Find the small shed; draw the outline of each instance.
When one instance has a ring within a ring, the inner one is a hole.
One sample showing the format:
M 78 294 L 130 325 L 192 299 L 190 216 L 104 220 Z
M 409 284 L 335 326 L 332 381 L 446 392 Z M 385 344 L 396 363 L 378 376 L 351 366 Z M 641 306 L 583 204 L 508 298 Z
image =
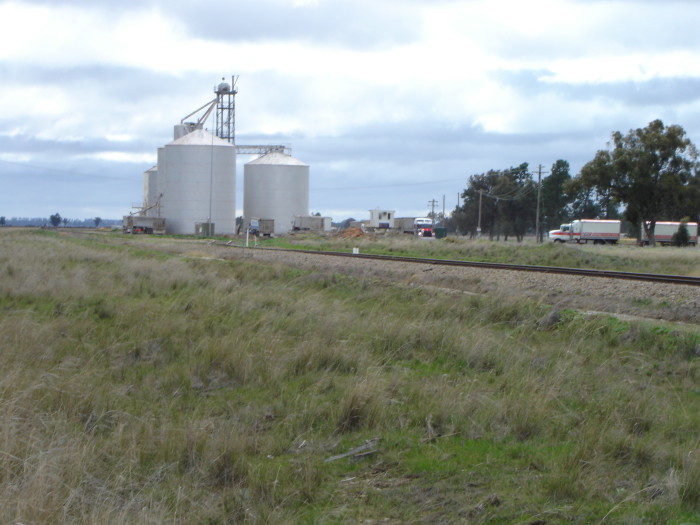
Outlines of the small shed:
M 374 210 L 369 210 L 370 214 L 369 227 L 372 228 L 386 229 L 390 229 L 394 228 L 395 210 L 390 210 L 372 209 Z

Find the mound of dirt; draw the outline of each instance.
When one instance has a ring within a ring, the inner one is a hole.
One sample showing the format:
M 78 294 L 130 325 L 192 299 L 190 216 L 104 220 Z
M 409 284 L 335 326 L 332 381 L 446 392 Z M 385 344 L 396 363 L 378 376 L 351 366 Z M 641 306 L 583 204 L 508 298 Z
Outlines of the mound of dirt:
M 355 238 L 364 236 L 365 234 L 361 229 L 357 228 L 349 228 L 344 230 L 338 234 L 338 237 L 345 238 Z

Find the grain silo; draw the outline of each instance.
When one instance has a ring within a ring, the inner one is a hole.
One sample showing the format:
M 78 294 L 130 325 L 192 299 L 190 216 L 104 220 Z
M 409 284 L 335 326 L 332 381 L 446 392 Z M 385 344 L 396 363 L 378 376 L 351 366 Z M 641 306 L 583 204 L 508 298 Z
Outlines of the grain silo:
M 157 183 L 158 191 L 161 196 L 161 215 L 166 218 L 166 232 L 174 234 L 195 234 L 197 224 L 212 223 L 214 234 L 235 234 L 235 174 L 236 151 L 235 146 L 202 129 L 195 129 L 177 138 L 158 151 Z
M 157 176 L 158 170 L 156 165 L 144 172 L 144 196 L 143 211 L 144 215 L 151 217 L 158 217 L 158 197 L 159 197 Z
M 287 233 L 292 229 L 295 216 L 309 214 L 309 165 L 291 156 L 279 151 L 272 151 L 244 165 L 244 219 L 246 225 L 250 223 L 250 219 L 274 219 L 274 234 L 280 234 Z

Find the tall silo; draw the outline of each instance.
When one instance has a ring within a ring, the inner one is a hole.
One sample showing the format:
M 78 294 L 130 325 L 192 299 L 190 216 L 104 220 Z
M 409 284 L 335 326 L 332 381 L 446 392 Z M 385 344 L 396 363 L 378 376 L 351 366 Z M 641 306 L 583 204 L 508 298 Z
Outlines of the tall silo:
M 161 216 L 166 218 L 166 232 L 176 234 L 195 234 L 195 224 L 209 222 L 214 224 L 214 233 L 219 234 L 235 234 L 235 171 L 236 153 L 235 146 L 202 129 L 196 129 L 167 144 L 158 150 L 158 168 L 157 172 L 158 190 L 161 195 Z
M 274 219 L 274 234 L 286 233 L 292 229 L 295 215 L 309 215 L 309 165 L 291 156 L 278 151 L 273 151 L 245 164 L 244 169 L 244 216 L 245 224 L 249 224 L 250 219 Z
M 158 210 L 156 207 L 158 203 L 158 195 L 159 197 L 157 174 L 158 173 L 157 166 L 153 166 L 153 167 L 144 172 L 144 200 L 143 207 L 145 211 L 145 215 L 151 217 L 158 217 Z

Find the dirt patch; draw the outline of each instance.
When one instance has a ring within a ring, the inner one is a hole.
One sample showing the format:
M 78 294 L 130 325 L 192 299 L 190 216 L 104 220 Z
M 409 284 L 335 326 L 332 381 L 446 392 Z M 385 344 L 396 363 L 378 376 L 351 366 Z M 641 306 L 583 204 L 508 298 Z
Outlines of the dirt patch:
M 365 234 L 361 229 L 357 228 L 349 228 L 340 232 L 336 237 L 345 238 L 354 238 L 363 237 Z

